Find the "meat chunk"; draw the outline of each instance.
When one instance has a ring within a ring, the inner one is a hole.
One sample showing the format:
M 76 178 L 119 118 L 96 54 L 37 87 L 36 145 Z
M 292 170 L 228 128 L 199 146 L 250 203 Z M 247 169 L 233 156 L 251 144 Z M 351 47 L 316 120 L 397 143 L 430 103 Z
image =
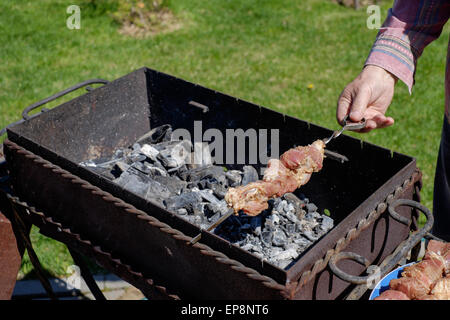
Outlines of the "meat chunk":
M 375 300 L 410 300 L 408 296 L 404 293 L 402 291 L 392 290 L 387 290 L 383 292 L 380 295 L 374 299 Z
M 306 146 L 302 146 L 291 149 L 284 153 L 280 158 L 280 159 L 286 167 L 290 169 L 307 168 L 311 168 L 315 172 L 319 171 L 322 167 L 322 163 L 323 159 L 325 144 L 322 140 L 316 140 L 312 145 Z
M 321 170 L 323 161 L 325 144 L 322 140 L 317 140 L 311 145 L 304 147 L 296 147 L 285 152 L 280 159 L 269 159 L 268 166 L 264 174 L 263 180 L 259 180 L 244 186 L 240 186 L 236 188 L 229 188 L 225 197 L 227 204 L 232 208 L 236 214 L 241 210 L 245 213 L 252 216 L 256 216 L 262 211 L 268 208 L 267 202 L 270 198 L 283 196 L 286 193 L 292 192 L 308 182 L 313 172 Z
M 248 184 L 237 188 L 230 188 L 226 194 L 225 199 L 230 206 L 230 203 L 235 212 L 242 210 L 248 215 L 254 216 L 258 214 L 269 207 L 267 202 L 269 199 L 268 194 L 275 191 L 270 189 L 271 185 L 267 185 L 264 181 L 256 181 Z M 270 191 L 268 192 L 268 188 Z
M 390 280 L 390 289 L 402 292 L 412 300 L 443 300 L 450 299 L 450 275 L 445 276 L 449 269 L 450 255 L 450 244 L 438 241 L 432 240 L 428 243 L 426 252 L 423 260 L 410 266 L 404 268 L 401 278 Z
M 445 266 L 445 271 L 446 273 L 450 273 L 450 243 L 443 242 L 434 240 L 430 240 L 428 243 L 427 248 L 426 255 L 425 253 L 424 259 L 428 259 L 430 256 L 435 255 L 441 256 L 444 260 Z
M 390 281 L 390 288 L 394 290 L 401 291 L 411 299 L 417 299 L 422 296 L 429 294 L 430 288 L 423 282 L 415 278 L 402 277 L 398 279 L 394 279 Z
M 450 300 L 450 275 L 449 275 L 444 278 L 439 279 L 434 286 L 431 292 L 431 295 L 439 300 Z
M 445 265 L 442 257 L 436 255 L 429 255 L 427 259 L 425 259 L 420 262 L 408 267 L 406 267 L 402 273 L 402 278 L 391 280 L 390 285 L 392 289 L 404 292 L 410 299 L 417 299 L 425 295 L 429 294 L 432 287 L 443 275 Z

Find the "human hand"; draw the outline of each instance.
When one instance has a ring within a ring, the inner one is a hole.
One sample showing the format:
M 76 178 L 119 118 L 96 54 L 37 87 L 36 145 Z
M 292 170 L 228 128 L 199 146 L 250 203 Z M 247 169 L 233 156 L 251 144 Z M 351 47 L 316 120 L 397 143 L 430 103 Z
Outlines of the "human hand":
M 344 88 L 338 100 L 336 115 L 337 120 L 341 125 L 345 116 L 349 113 L 349 120 L 353 122 L 358 122 L 365 118 L 366 120 L 366 127 L 358 131 L 360 132 L 368 132 L 377 128 L 384 128 L 392 125 L 395 120 L 391 117 L 386 117 L 385 114 L 392 100 L 394 92 L 395 85 L 398 79 L 388 71 L 380 67 L 372 65 L 367 65 L 357 77 Z

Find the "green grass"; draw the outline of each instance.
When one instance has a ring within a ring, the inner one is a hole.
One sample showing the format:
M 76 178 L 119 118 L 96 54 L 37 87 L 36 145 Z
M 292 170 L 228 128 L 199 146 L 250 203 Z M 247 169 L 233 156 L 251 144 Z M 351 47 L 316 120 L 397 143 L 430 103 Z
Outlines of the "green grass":
M 344 86 L 358 74 L 366 58 L 377 32 L 366 28 L 366 10 L 357 11 L 339 6 L 327 0 L 298 1 L 294 0 L 172 0 L 170 6 L 184 26 L 178 31 L 146 39 L 134 39 L 120 35 L 117 31 L 118 27 L 107 14 L 96 12 L 87 8 L 84 1 L 43 0 L 39 1 L 3 0 L 0 4 L 0 127 L 19 119 L 21 110 L 30 104 L 86 79 L 99 77 L 112 80 L 143 66 L 150 67 L 329 128 L 338 128 L 335 118 L 336 100 Z M 413 95 L 410 96 L 404 84 L 398 83 L 394 100 L 388 112 L 397 121 L 393 127 L 363 135 L 350 134 L 364 140 L 417 158 L 417 163 L 423 174 L 422 200 L 427 207 L 432 208 L 433 180 L 444 107 L 444 77 L 448 32 L 446 27 L 442 36 L 428 47 L 419 61 Z M 36 234 L 32 235 L 37 246 L 46 248 L 40 252 L 47 269 L 57 275 L 64 273 L 67 265 L 71 263 L 64 248 Z M 81 4 L 81 30 L 66 29 L 66 7 L 71 4 Z M 382 5 L 383 20 L 392 2 L 386 0 Z M 49 105 L 50 107 L 81 94 L 74 93 Z M 25 259 L 23 269 L 25 273 L 29 270 L 29 261 Z M 308 84 L 315 86 L 308 90 Z

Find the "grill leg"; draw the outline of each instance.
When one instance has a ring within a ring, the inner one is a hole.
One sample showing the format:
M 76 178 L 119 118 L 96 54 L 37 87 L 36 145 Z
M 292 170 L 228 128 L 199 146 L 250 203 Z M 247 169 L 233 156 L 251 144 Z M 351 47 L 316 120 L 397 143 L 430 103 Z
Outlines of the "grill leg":
M 13 222 L 18 231 L 18 234 L 26 249 L 31 262 L 41 283 L 48 295 L 51 300 L 58 300 L 53 290 L 49 281 L 46 277 L 39 260 L 34 250 L 29 236 L 29 232 L 30 228 L 21 218 L 18 212 L 18 208 L 12 205 Z
M 102 292 L 95 281 L 90 271 L 84 261 L 81 255 L 76 251 L 68 246 L 67 246 L 70 253 L 75 263 L 80 269 L 81 275 L 86 283 L 91 292 L 94 296 L 96 300 L 102 300 L 100 301 L 106 300 L 106 299 Z

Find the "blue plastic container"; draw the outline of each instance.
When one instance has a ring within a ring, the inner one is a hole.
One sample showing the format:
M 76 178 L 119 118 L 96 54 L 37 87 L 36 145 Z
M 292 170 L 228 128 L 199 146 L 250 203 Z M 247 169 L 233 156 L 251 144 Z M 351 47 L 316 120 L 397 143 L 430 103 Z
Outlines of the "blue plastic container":
M 395 269 L 389 273 L 378 282 L 374 289 L 373 289 L 369 298 L 369 300 L 373 300 L 377 297 L 383 292 L 389 289 L 389 284 L 392 279 L 396 279 L 400 278 L 404 268 L 411 265 L 416 263 L 417 262 L 413 262 L 402 266 Z

